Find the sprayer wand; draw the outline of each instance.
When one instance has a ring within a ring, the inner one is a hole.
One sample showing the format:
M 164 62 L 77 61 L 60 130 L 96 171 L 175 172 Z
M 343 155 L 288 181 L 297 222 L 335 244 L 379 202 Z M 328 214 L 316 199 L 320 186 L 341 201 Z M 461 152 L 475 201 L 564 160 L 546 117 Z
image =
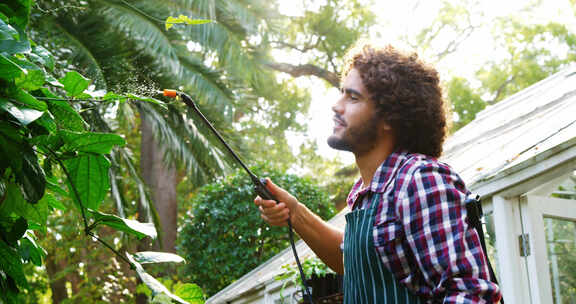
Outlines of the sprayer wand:
M 266 179 L 260 179 L 243 163 L 239 157 L 218 132 L 198 108 L 189 95 L 175 90 L 164 89 L 163 95 L 172 98 L 180 97 L 185 104 L 196 112 L 209 128 L 216 136 L 234 158 L 248 174 L 254 186 L 254 192 L 262 198 L 268 200 L 274 200 L 278 204 L 278 200 L 272 195 L 266 187 Z M 309 290 L 305 276 L 295 246 L 291 220 L 287 219 L 289 234 L 289 239 L 296 262 L 299 270 L 305 293 L 308 299 L 308 303 L 312 304 L 313 300 Z

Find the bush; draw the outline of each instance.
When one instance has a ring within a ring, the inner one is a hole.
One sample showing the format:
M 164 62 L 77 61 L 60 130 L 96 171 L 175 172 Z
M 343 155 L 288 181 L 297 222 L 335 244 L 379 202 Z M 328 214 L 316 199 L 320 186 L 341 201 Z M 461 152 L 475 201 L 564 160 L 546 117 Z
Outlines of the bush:
M 289 246 L 287 228 L 271 227 L 265 224 L 253 202 L 255 196 L 250 179 L 244 171 L 239 170 L 222 180 L 202 187 L 193 199 L 192 210 L 187 211 L 188 216 L 179 235 L 178 249 L 188 262 L 183 273 L 191 280 L 203 287 L 208 294 L 212 295 L 271 257 Z M 269 177 L 278 185 L 286 189 L 325 220 L 336 214 L 327 194 L 319 189 L 311 179 L 284 173 L 261 166 L 251 169 L 262 177 Z

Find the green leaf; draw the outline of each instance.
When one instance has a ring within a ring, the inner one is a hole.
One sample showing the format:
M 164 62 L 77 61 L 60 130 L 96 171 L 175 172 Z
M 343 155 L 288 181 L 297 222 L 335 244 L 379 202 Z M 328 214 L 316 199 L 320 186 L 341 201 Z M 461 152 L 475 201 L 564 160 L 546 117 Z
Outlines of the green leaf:
M 62 83 L 66 92 L 68 96 L 75 97 L 81 94 L 87 89 L 90 84 L 90 80 L 86 78 L 77 72 L 75 71 L 70 71 L 62 78 L 58 80 Z
M 31 48 L 30 42 L 27 38 L 25 32 L 20 32 L 19 35 L 20 36 L 18 40 L 11 39 L 9 40 L 0 40 L 0 53 L 7 55 L 12 55 L 20 53 L 26 53 L 30 52 Z
M 151 103 L 156 104 L 160 106 L 165 109 L 166 109 L 166 104 L 163 102 L 154 98 L 149 97 L 145 97 L 134 94 L 126 94 L 125 97 L 140 101 L 142 101 Z
M 18 136 L 18 131 L 8 124 L 0 124 L 0 157 L 8 161 L 14 173 L 17 182 L 20 186 L 25 199 L 33 204 L 42 198 L 45 190 L 45 175 L 40 165 L 36 154 L 29 145 Z
M 11 1 L 4 2 L 7 4 L 2 4 L 1 11 L 6 13 L 7 16 L 10 16 L 10 23 L 20 29 L 24 30 L 28 24 L 31 6 L 32 4 L 32 0 L 15 0 Z
M 136 270 L 137 274 L 144 284 L 152 291 L 152 295 L 155 296 L 163 293 L 179 303 L 188 304 L 188 302 L 173 294 L 162 284 L 144 270 L 141 264 L 134 260 L 133 256 L 126 252 L 127 257 L 131 262 Z
M 45 81 L 45 74 L 43 70 L 39 69 L 27 69 L 27 73 L 22 74 L 18 76 L 15 80 L 15 84 L 20 88 L 28 91 L 32 91 L 36 90 L 40 88 L 44 85 Z
M 46 193 L 42 199 L 42 201 L 45 201 L 48 206 L 49 207 L 55 209 L 61 210 L 62 211 L 66 211 L 67 209 L 67 207 L 59 200 L 51 194 L 50 193 Z
M 26 71 L 23 69 L 11 59 L 5 56 L 0 53 L 0 78 L 3 79 L 7 80 L 11 80 L 16 78 L 22 74 L 24 74 Z
M 55 132 L 54 133 L 46 135 L 39 135 L 32 138 L 28 140 L 29 143 L 34 146 L 39 146 L 42 150 L 49 151 L 48 149 L 44 149 L 44 148 L 48 148 L 51 150 L 55 151 L 59 150 L 60 147 L 64 145 L 64 142 L 62 138 L 59 133 Z M 46 164 L 46 159 L 45 161 L 45 166 Z
M 16 180 L 20 185 L 25 198 L 28 202 L 35 203 L 43 197 L 45 190 L 45 175 L 38 161 L 36 153 L 27 145 L 22 148 L 20 156 L 22 157 L 22 166 L 20 171 L 15 170 Z
M 12 183 L 8 183 L 7 186 L 6 198 L 0 207 L 0 212 L 7 214 L 15 214 L 24 218 L 28 221 L 29 226 L 31 227 L 33 223 L 38 224 L 41 226 L 45 227 L 49 212 L 47 203 L 43 200 L 38 201 L 36 204 L 31 204 L 26 201 L 22 195 L 22 193 L 16 184 Z
M 14 246 L 15 246 L 17 242 L 25 233 L 28 228 L 28 223 L 25 218 L 21 217 L 19 217 L 14 223 L 12 226 L 11 230 L 6 234 L 6 240 L 9 245 Z
M 55 177 L 50 178 L 49 176 L 47 179 L 47 189 L 48 189 L 53 192 L 65 197 L 68 197 L 68 193 L 58 185 L 58 184 Z
M 204 295 L 203 291 L 198 285 L 190 283 L 183 283 L 185 284 L 178 283 L 173 289 L 174 294 L 183 299 L 191 304 L 201 304 L 205 303 L 204 299 Z
M 24 126 L 25 126 L 42 116 L 44 112 L 32 109 L 20 108 L 15 105 L 7 100 L 0 97 L 0 108 L 11 114 L 15 118 Z
M 86 154 L 63 161 L 70 176 L 70 180 L 67 181 L 70 195 L 73 199 L 77 206 L 96 210 L 107 194 L 109 189 L 109 182 L 108 171 L 111 163 L 102 155 L 90 154 Z
M 26 231 L 25 235 L 20 242 L 20 246 L 19 249 L 21 257 L 26 261 L 31 261 L 37 266 L 42 266 L 42 260 L 46 258 L 46 252 L 43 248 L 38 245 L 34 239 L 34 235 L 30 231 Z
M 1 177 L 0 178 L 0 205 L 5 198 L 6 190 L 6 185 L 4 181 L 3 181 Z
M 11 26 L 0 19 L 0 40 L 17 40 L 19 39 L 19 35 L 17 31 Z
M 12 96 L 12 100 L 11 101 L 32 109 L 43 111 L 47 110 L 48 108 L 46 103 L 37 99 L 26 91 L 21 89 L 17 89 Z
M 121 231 L 129 233 L 136 236 L 141 239 L 147 236 L 153 238 L 157 238 L 157 233 L 153 223 L 142 223 L 138 221 L 122 218 L 115 215 L 107 214 L 97 211 L 89 210 L 95 220 L 99 224 L 103 224 Z
M 37 119 L 34 123 L 42 127 L 47 131 L 50 133 L 55 133 L 55 132 L 58 128 L 58 127 L 52 115 L 47 110 L 42 116 Z
M 16 249 L 8 246 L 4 241 L 0 240 L 0 270 L 10 277 L 15 281 L 17 285 L 27 288 L 28 286 L 23 270 L 22 262 L 19 254 Z
M 64 87 L 55 77 L 48 73 L 45 74 L 46 82 L 53 86 L 62 88 Z
M 186 262 L 183 258 L 178 255 L 170 253 L 162 252 L 143 251 L 137 253 L 133 255 L 136 261 L 142 264 L 153 263 L 157 263 L 172 262 L 177 263 Z
M 66 143 L 64 147 L 64 151 L 71 151 L 88 152 L 108 154 L 114 146 L 121 146 L 125 145 L 125 140 L 119 135 L 108 133 L 100 133 L 92 132 L 88 133 L 66 132 L 61 132 Z
M 58 126 L 60 126 L 60 128 L 78 132 L 81 132 L 85 130 L 86 123 L 80 115 L 68 102 L 61 100 L 47 100 L 48 106 L 50 112 L 54 117 Z
M 180 15 L 177 17 L 168 16 L 165 22 L 165 29 L 168 30 L 175 24 L 183 24 L 183 23 L 191 25 L 195 25 L 208 23 L 212 22 L 211 20 L 207 19 L 192 19 L 189 17 L 184 15 Z
M 54 63 L 55 65 L 54 59 L 51 53 L 47 50 L 41 46 L 34 46 L 32 49 L 31 53 L 27 54 L 30 59 L 30 60 L 37 64 L 38 64 L 47 68 L 51 71 L 54 70 Z
M 107 92 L 101 99 L 103 100 L 101 101 L 118 100 L 121 102 L 122 102 L 126 101 L 127 97 L 113 92 Z

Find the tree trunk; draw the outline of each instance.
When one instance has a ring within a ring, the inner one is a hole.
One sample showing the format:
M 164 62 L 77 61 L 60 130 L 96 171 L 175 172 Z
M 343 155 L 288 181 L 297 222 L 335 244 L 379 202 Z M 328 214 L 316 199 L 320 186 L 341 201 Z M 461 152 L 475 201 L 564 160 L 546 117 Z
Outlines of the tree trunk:
M 177 169 L 172 165 L 168 165 L 163 161 L 164 149 L 153 136 L 152 127 L 144 115 L 141 120 L 141 162 L 142 176 L 145 183 L 151 188 L 152 200 L 159 217 L 161 231 L 159 231 L 161 243 L 160 248 L 164 251 L 171 252 L 175 252 L 175 244 L 177 232 L 177 196 L 176 187 L 178 182 Z
M 48 277 L 50 281 L 49 285 L 51 289 L 52 295 L 52 303 L 57 304 L 68 298 L 66 287 L 66 276 L 60 276 L 60 278 L 56 279 L 58 273 L 66 267 L 65 263 L 62 261 L 56 261 L 54 255 L 55 254 L 48 254 L 46 258 L 46 269 Z

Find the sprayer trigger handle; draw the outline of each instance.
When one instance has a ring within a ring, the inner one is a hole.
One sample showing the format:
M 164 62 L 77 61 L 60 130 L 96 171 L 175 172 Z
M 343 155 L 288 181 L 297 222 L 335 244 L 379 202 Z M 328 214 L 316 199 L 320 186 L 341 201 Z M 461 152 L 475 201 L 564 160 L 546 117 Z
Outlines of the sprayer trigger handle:
M 278 202 L 278 201 L 270 192 L 266 187 L 266 181 L 267 180 L 263 179 L 258 180 L 260 181 L 259 183 L 255 183 L 254 188 L 255 193 L 258 195 L 262 198 L 268 200 L 275 200 L 277 204 Z

